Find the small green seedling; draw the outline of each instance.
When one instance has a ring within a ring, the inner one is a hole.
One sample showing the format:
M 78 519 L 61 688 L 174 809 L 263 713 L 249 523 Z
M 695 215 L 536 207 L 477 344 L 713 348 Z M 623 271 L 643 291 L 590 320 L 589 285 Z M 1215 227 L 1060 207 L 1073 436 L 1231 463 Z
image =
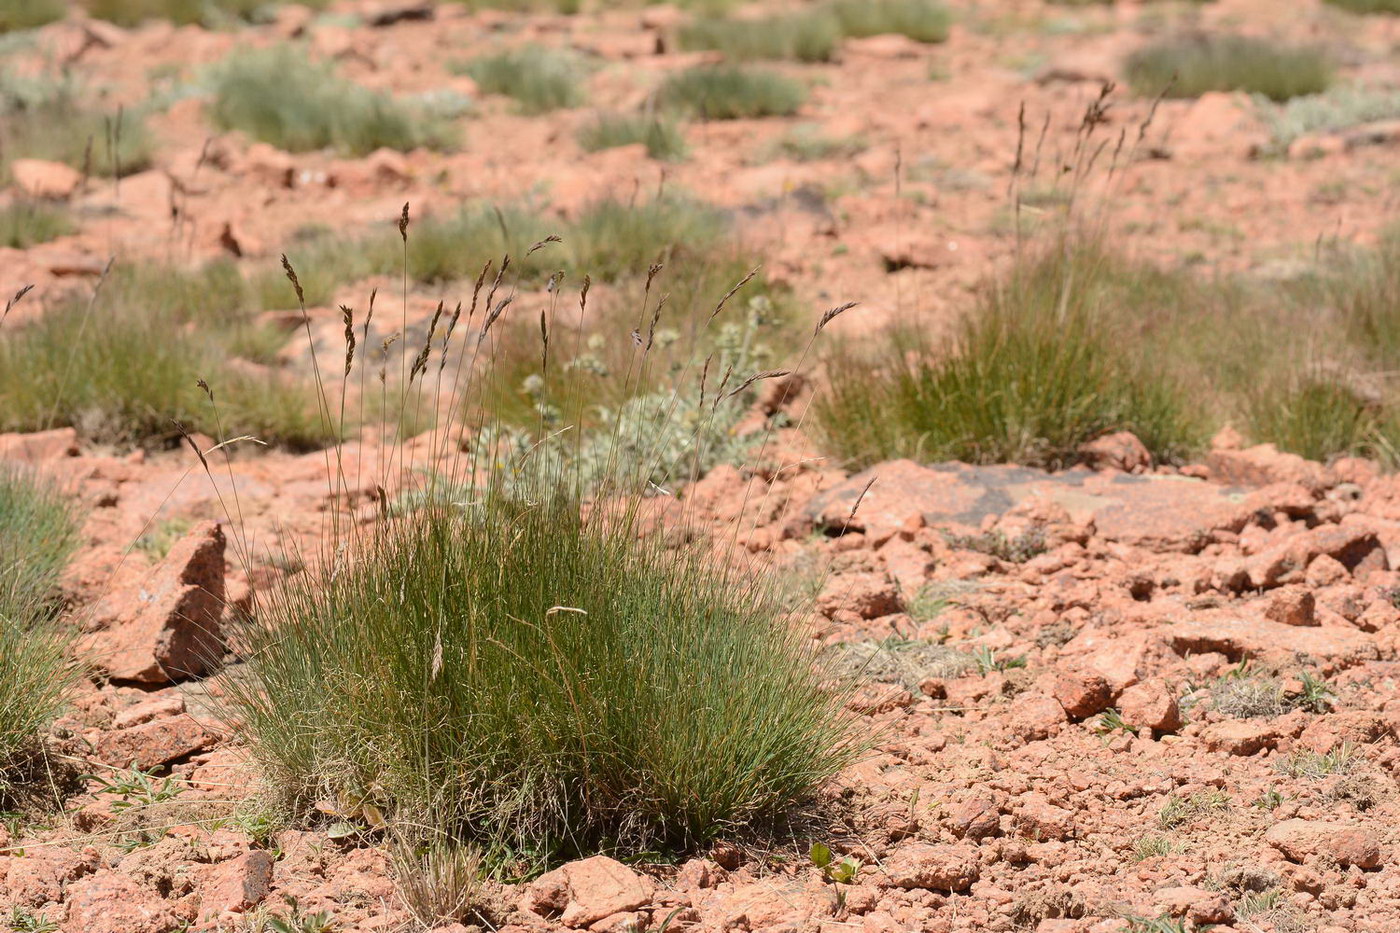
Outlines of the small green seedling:
M 146 771 L 133 767 L 127 771 L 115 773 L 111 781 L 98 776 L 92 776 L 101 786 L 95 793 L 118 795 L 120 799 L 112 804 L 112 809 L 119 812 L 132 808 L 152 805 L 172 800 L 184 791 L 184 787 L 176 783 L 174 778 L 169 776 L 159 780 L 155 776 L 156 767 Z
M 24 906 L 14 906 L 7 919 L 9 931 L 13 933 L 56 933 L 59 929 L 58 923 L 49 919 L 43 914 L 37 914 Z
M 824 879 L 830 882 L 840 884 L 851 884 L 855 882 L 862 864 L 860 860 L 848 855 L 837 860 L 829 846 L 816 842 L 810 849 L 810 857 L 813 864 L 822 871 Z
M 971 656 L 978 669 L 980 675 L 985 675 L 994 671 L 1000 672 L 1015 668 L 1024 668 L 1028 665 L 1025 657 L 1000 658 L 993 649 L 984 646 L 978 648 L 971 652 Z
M 1097 718 L 1092 730 L 1101 737 L 1107 737 L 1116 732 L 1128 733 L 1134 735 L 1138 735 L 1138 728 L 1126 722 L 1118 710 L 1111 708 L 1101 713 Z

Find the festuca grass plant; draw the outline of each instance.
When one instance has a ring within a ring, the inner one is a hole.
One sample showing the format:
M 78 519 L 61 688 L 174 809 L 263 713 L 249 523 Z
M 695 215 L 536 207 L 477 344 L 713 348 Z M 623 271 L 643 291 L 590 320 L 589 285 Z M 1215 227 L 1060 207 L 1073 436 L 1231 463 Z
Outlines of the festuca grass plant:
M 152 143 L 141 109 L 103 108 L 91 104 L 71 81 L 40 78 L 23 80 L 0 76 L 0 177 L 7 176 L 10 161 L 23 158 L 62 162 L 89 176 L 120 177 L 144 170 L 151 163 Z
M 77 676 L 67 657 L 67 639 L 51 623 L 59 578 L 78 541 L 74 514 L 59 492 L 36 476 L 10 468 L 0 468 L 0 804 L 14 804 L 23 790 L 43 729 L 58 715 Z
M 658 92 L 658 99 L 662 105 L 709 120 L 747 119 L 791 115 L 796 113 L 806 99 L 806 91 L 800 83 L 776 72 L 744 65 L 701 65 L 674 74 L 663 83 Z
M 37 244 L 47 242 L 76 232 L 76 227 L 68 211 L 63 207 L 40 201 L 16 200 L 0 207 L 0 247 L 24 249 Z
M 1155 368 L 1146 355 L 1125 340 L 1113 303 L 1129 300 L 1155 285 L 1138 270 L 1124 267 L 1093 244 L 1053 245 L 1040 257 L 1015 266 L 1004 281 L 992 283 L 982 301 L 964 318 L 945 353 L 929 345 L 917 332 L 894 333 L 874 357 L 847 350 L 829 361 L 830 391 L 816 402 L 817 425 L 831 447 L 858 465 L 909 455 L 928 461 L 957 460 L 979 463 L 1014 462 L 1056 468 L 1075 462 L 1079 445 L 1109 431 L 1132 430 L 1159 459 L 1171 460 L 1193 449 L 1200 439 L 1183 386 Z
M 210 435 L 218 429 L 195 383 L 201 377 L 225 386 L 231 397 L 225 423 L 239 434 L 255 434 L 266 442 L 306 450 L 326 443 L 296 381 L 274 371 L 253 372 L 236 364 L 231 351 L 240 344 L 258 346 L 258 329 L 250 322 L 246 286 L 236 265 L 220 262 L 193 270 L 138 264 L 114 267 L 94 293 L 61 299 L 29 322 L 0 331 L 0 431 L 32 431 L 71 425 L 89 439 L 126 444 L 159 444 L 177 437 L 172 418 Z
M 8 0 L 0 9 L 0 34 L 37 28 L 61 19 L 66 15 L 67 7 L 63 0 Z
M 683 131 L 676 121 L 668 117 L 639 114 L 602 114 L 582 127 L 578 133 L 578 142 L 583 149 L 592 152 L 634 144 L 644 144 L 649 157 L 661 161 L 682 161 L 688 150 Z
M 948 39 L 952 16 L 947 7 L 937 0 L 837 0 L 830 6 L 843 35 L 858 38 L 886 34 L 899 34 L 926 44 L 942 43 Z
M 386 368 L 408 374 L 398 386 L 399 409 L 443 412 L 432 438 L 402 449 L 388 424 L 390 456 L 365 463 L 337 444 L 328 467 L 335 494 L 321 558 L 261 600 L 249 629 L 247 677 L 229 678 L 226 687 L 245 741 L 287 801 L 309 813 L 314 802 L 331 800 L 339 820 L 365 833 L 476 847 L 491 870 L 513 874 L 589 852 L 686 849 L 782 816 L 846 763 L 856 749 L 838 693 L 764 577 L 738 559 L 659 531 L 648 516 L 659 489 L 694 474 L 700 451 L 691 451 L 669 479 L 655 479 L 656 441 L 677 406 L 708 417 L 743 402 L 773 371 L 712 373 L 710 360 L 675 372 L 658 411 L 590 433 L 582 396 L 553 420 L 539 419 L 531 443 L 519 449 L 495 442 L 502 427 L 490 404 L 505 345 L 529 333 L 542 384 L 560 378 L 580 352 L 565 322 L 591 316 L 589 279 L 582 279 L 573 309 L 561 300 L 562 279 L 527 312 L 511 307 L 527 296 L 512 284 L 510 269 L 564 246 L 548 237 L 516 259 L 485 265 L 458 305 L 444 306 Z M 699 329 L 722 326 L 747 282 L 735 283 L 700 315 L 678 321 L 662 298 L 661 268 L 653 265 L 631 314 L 629 382 L 641 386 L 654 366 L 661 325 Z M 344 385 L 365 377 L 368 320 L 346 307 Z M 373 475 L 382 506 L 368 526 L 347 515 L 349 476 Z M 333 421 L 345 410 L 333 380 L 319 407 Z M 412 255 L 417 237 L 406 208 L 399 227 L 403 255 Z M 592 467 L 580 463 L 587 436 L 602 437 Z M 294 292 L 302 288 L 295 266 L 287 266 Z M 525 315 L 521 329 L 510 328 L 510 313 Z
M 539 46 L 526 46 L 480 57 L 453 67 L 454 71 L 471 76 L 482 93 L 511 97 L 522 114 L 535 115 L 582 105 L 586 97 L 582 84 L 583 68 L 577 57 L 570 52 Z
M 1195 98 L 1205 93 L 1239 91 L 1260 95 L 1272 101 L 1279 102 L 1326 91 L 1332 81 L 1333 67 L 1325 52 L 1315 47 L 1287 45 L 1251 37 L 1232 35 L 1192 35 L 1156 41 L 1133 53 L 1126 62 L 1126 77 L 1133 90 L 1145 96 L 1164 95 L 1175 98 Z
M 840 27 L 836 18 L 824 10 L 818 10 L 778 15 L 761 18 L 735 19 L 728 18 L 700 19 L 684 25 L 679 32 L 679 41 L 683 50 L 717 50 L 731 61 L 788 60 L 803 62 L 825 62 L 831 60 L 841 37 Z
M 381 91 L 369 89 L 339 75 L 332 64 L 311 61 L 306 50 L 290 44 L 260 49 L 239 49 L 210 70 L 210 119 L 223 130 L 238 130 L 290 153 L 329 149 L 360 157 L 383 147 L 407 152 L 416 148 L 449 149 L 457 142 L 457 133 L 450 117 L 425 102 L 400 99 Z

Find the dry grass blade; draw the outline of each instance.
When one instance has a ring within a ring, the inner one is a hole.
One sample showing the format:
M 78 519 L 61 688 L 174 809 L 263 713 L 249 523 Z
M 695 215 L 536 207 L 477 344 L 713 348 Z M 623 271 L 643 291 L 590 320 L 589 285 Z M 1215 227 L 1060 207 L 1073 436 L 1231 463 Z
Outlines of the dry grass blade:
M 724 398 L 729 398 L 742 393 L 751 386 L 759 381 L 776 378 L 780 378 L 789 375 L 791 371 L 787 370 L 770 370 L 756 373 L 747 379 L 732 390 L 725 394 Z

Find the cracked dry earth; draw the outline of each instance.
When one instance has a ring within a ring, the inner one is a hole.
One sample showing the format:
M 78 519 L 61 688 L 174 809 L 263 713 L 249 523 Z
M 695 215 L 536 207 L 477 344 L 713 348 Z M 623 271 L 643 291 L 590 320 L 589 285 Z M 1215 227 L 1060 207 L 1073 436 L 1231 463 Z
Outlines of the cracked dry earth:
M 1247 933 L 1400 930 L 1397 655 L 1400 621 L 1400 480 L 1356 459 L 1322 466 L 1222 435 L 1203 464 L 1154 469 L 1131 436 L 1099 442 L 1087 468 L 1054 475 L 1022 468 L 886 463 L 852 477 L 825 460 L 800 431 L 782 431 L 769 455 L 785 469 L 719 467 L 680 495 L 700 521 L 726 530 L 810 603 L 814 634 L 833 663 L 862 684 L 850 706 L 874 738 L 871 752 L 823 791 L 819 818 L 800 843 L 725 845 L 676 865 L 626 865 L 600 855 L 489 895 L 498 930 L 718 930 L 823 933 L 1011 930 L 1064 933 L 1200 928 Z M 834 64 L 779 67 L 817 79 L 799 118 L 690 126 L 691 159 L 663 169 L 634 146 L 585 155 L 571 140 L 591 114 L 581 110 L 530 119 L 485 100 L 458 153 L 378 153 L 362 161 L 284 152 L 212 129 L 192 95 L 151 116 L 157 145 L 153 170 L 64 192 L 78 213 L 78 232 L 26 250 L 0 249 L 0 287 L 39 286 L 19 314 L 40 313 L 45 296 L 93 281 L 110 255 L 268 262 L 307 220 L 352 230 L 395 216 L 405 199 L 426 210 L 537 191 L 560 218 L 600 196 L 673 185 L 732 211 L 778 277 L 810 308 L 860 297 L 866 308 L 832 326 L 850 332 L 911 314 L 936 333 L 1011 243 L 1001 229 L 1020 100 L 1068 139 L 1084 106 L 1137 42 L 1138 4 L 1101 8 L 961 2 L 950 42 L 931 50 L 892 36 L 848 41 Z M 394 930 L 405 922 L 385 852 L 312 829 L 266 832 L 247 817 L 261 780 L 209 710 L 209 681 L 167 682 L 165 670 L 194 670 L 210 631 L 294 566 L 238 567 L 220 518 L 235 485 L 250 529 L 265 548 L 316 538 L 328 507 L 322 454 L 242 456 L 211 484 L 188 452 L 96 448 L 67 430 L 0 437 L 0 460 L 36 465 L 65 481 L 87 509 L 83 548 L 67 579 L 85 651 L 102 669 L 53 732 L 84 773 L 157 768 L 173 780 L 117 789 L 89 779 L 48 819 L 0 821 L 0 916 L 44 917 L 66 933 L 155 933 L 246 929 L 259 912 L 327 914 L 334 931 Z M 1267 132 L 1246 99 L 1214 94 L 1163 104 L 1149 147 L 1119 205 L 1123 220 L 1149 233 L 1146 250 L 1254 272 L 1298 262 L 1321 229 L 1367 243 L 1395 211 L 1369 184 L 1393 174 L 1395 132 L 1302 139 L 1286 160 L 1252 159 Z M 57 59 L 121 104 L 151 93 L 157 66 L 179 73 L 218 59 L 236 44 L 297 37 L 359 82 L 404 93 L 473 87 L 443 63 L 506 38 L 575 46 L 597 63 L 589 89 L 597 109 L 636 107 L 662 75 L 704 57 L 657 48 L 682 14 L 668 6 L 573 17 L 513 17 L 438 6 L 435 20 L 373 28 L 287 6 L 275 22 L 232 34 L 155 22 L 129 31 L 73 19 L 40 29 L 38 49 L 6 54 L 20 72 Z M 1394 80 L 1397 24 L 1340 25 L 1316 3 L 1222 0 L 1199 11 L 1204 23 L 1349 42 L 1348 77 L 1364 83 Z M 759 156 L 797 121 L 868 143 L 861 153 L 803 162 Z M 161 560 L 129 546 L 158 525 L 185 529 Z M 810 863 L 812 841 L 860 866 L 839 882 Z M 330 306 L 309 311 L 332 344 L 340 318 Z M 1135 127 L 1149 104 L 1127 99 L 1113 118 Z M 346 0 L 336 11 L 361 15 L 385 5 Z M 412 295 L 419 316 L 438 296 Z

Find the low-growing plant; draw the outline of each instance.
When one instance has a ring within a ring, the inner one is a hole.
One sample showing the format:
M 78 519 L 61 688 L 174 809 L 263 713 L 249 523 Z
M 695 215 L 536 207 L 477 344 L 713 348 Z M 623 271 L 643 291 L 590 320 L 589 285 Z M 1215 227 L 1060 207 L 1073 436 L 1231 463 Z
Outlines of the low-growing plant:
M 841 33 L 851 37 L 865 37 L 884 34 L 901 34 L 922 43 L 941 43 L 948 39 L 952 16 L 947 7 L 938 0 L 837 0 L 830 6 L 840 24 Z
M 1187 823 L 1227 810 L 1231 804 L 1230 796 L 1222 790 L 1209 790 L 1197 792 L 1186 796 L 1171 795 L 1159 814 L 1159 823 L 1163 829 L 1172 829 Z
M 0 207 L 0 246 L 15 249 L 24 249 L 74 233 L 76 228 L 68 211 L 61 207 L 40 201 L 17 200 Z
M 0 8 L 0 34 L 36 28 L 61 19 L 66 15 L 67 7 L 63 0 L 10 0 Z
M 785 59 L 806 62 L 825 62 L 832 58 L 840 37 L 838 20 L 824 10 L 816 10 L 759 18 L 731 19 L 699 19 L 683 26 L 678 34 L 681 47 L 687 50 L 716 50 L 732 61 L 775 60 Z
M 58 922 L 48 918 L 45 913 L 37 913 L 25 906 L 17 905 L 12 907 L 6 920 L 10 933 L 56 933 L 60 928 Z
M 1024 563 L 1047 551 L 1048 545 L 1044 529 L 1041 525 L 1033 525 L 1024 532 L 1011 537 L 998 530 L 971 535 L 944 534 L 945 541 L 952 549 L 969 550 L 986 554 L 1011 563 Z
M 1242 91 L 1263 96 L 1274 102 L 1324 92 L 1332 81 L 1332 67 L 1325 52 L 1313 47 L 1283 45 L 1251 37 L 1228 35 L 1197 35 L 1160 40 L 1132 54 L 1127 61 L 1126 73 L 1129 83 L 1140 95 L 1153 96 L 1165 93 L 1168 97 L 1193 98 L 1212 91 Z
M 1133 843 L 1133 861 L 1140 862 L 1150 858 L 1167 856 L 1178 852 L 1181 848 L 1179 844 L 1165 836 L 1157 834 L 1138 837 Z
M 538 46 L 528 46 L 517 49 L 506 50 L 477 58 L 453 68 L 473 78 L 483 93 L 504 95 L 513 98 L 523 114 L 534 115 L 581 105 L 585 97 L 581 83 L 581 67 L 575 56 L 567 52 Z
M 1400 0 L 1323 0 L 1325 2 L 1350 12 L 1361 14 L 1395 14 L 1400 15 Z
M 173 800 L 187 789 L 172 776 L 157 777 L 155 768 L 143 770 L 134 766 L 125 771 L 114 771 L 107 777 L 96 775 L 92 778 L 98 785 L 97 793 L 110 795 L 116 798 L 111 804 L 111 808 L 117 812 L 128 809 L 150 807 Z
M 1341 774 L 1350 772 L 1358 763 L 1359 756 L 1355 745 L 1349 741 L 1343 743 L 1323 754 L 1309 749 L 1298 749 L 1277 763 L 1276 767 L 1279 772 L 1289 777 L 1319 780 L 1331 774 Z
M 776 116 L 788 116 L 796 113 L 807 96 L 802 84 L 775 72 L 739 65 L 702 65 L 674 74 L 663 83 L 658 93 L 658 100 L 664 105 L 710 120 L 746 119 Z
M 948 350 L 941 353 L 921 334 L 905 330 L 892 331 L 873 355 L 842 346 L 826 361 L 831 388 L 813 404 L 817 429 L 833 450 L 855 466 L 901 457 L 981 463 L 1014 462 L 1055 468 L 1076 462 L 1081 444 L 1110 431 L 1130 430 L 1161 460 L 1173 461 L 1198 446 L 1202 432 L 1182 387 L 1171 374 L 1150 363 L 1142 348 L 1114 335 L 1130 325 L 1117 309 L 1155 300 L 1166 284 L 1160 275 L 1119 263 L 1091 244 L 1057 244 L 1037 259 L 1014 267 L 1007 281 L 994 283 L 976 308 L 962 320 Z
M 8 164 L 15 159 L 28 158 L 65 163 L 89 176 L 120 177 L 144 170 L 151 162 L 152 143 L 141 108 L 101 108 L 88 103 L 72 81 L 41 78 L 19 83 L 0 81 L 0 168 L 0 175 L 8 175 Z
M 878 641 L 861 641 L 844 644 L 830 650 L 830 662 L 834 671 L 845 678 L 900 684 L 912 691 L 918 690 L 922 682 L 929 678 L 942 679 L 957 677 L 977 669 L 976 661 L 967 653 L 948 646 L 929 641 L 894 637 Z
M 1027 667 L 1027 660 L 1024 656 L 1007 657 L 1001 656 L 990 647 L 980 646 L 971 652 L 970 656 L 978 671 L 982 676 L 994 672 L 1003 672 L 1007 670 Z
M 478 906 L 482 865 L 481 854 L 470 848 L 447 840 L 413 846 L 402 846 L 394 852 L 393 861 L 395 879 L 401 899 L 415 919 L 427 929 L 466 921 L 472 918 Z
M 1121 733 L 1137 735 L 1139 731 L 1137 727 L 1130 724 L 1123 718 L 1119 710 L 1111 708 L 1104 711 L 1097 716 L 1092 727 L 1094 733 L 1106 739 L 1116 733 Z
M 57 490 L 31 474 L 0 468 L 0 808 L 22 790 L 43 729 L 58 715 L 77 676 L 67 657 L 68 638 L 51 624 L 58 579 L 77 543 L 74 515 Z
M 383 147 L 405 151 L 423 147 L 441 149 L 452 147 L 457 135 L 450 121 L 427 104 L 399 100 L 383 92 L 366 88 L 338 75 L 333 65 L 312 61 L 305 50 L 290 44 L 237 52 L 210 70 L 210 117 L 220 128 L 239 131 L 291 153 L 331 148 L 353 155 L 364 155 Z
M 683 133 L 676 121 L 667 117 L 638 114 L 604 114 L 580 128 L 578 136 L 579 144 L 586 150 L 591 152 L 633 144 L 645 144 L 648 157 L 662 161 L 679 161 L 685 158 L 687 147 Z
M 1338 131 L 1369 122 L 1400 118 L 1400 89 L 1391 87 L 1343 84 L 1331 87 L 1320 93 L 1294 97 L 1280 104 L 1260 95 L 1256 102 L 1256 112 L 1267 127 L 1270 135 L 1269 152 L 1276 155 L 1286 153 L 1291 143 L 1303 136 Z
M 824 879 L 829 882 L 837 884 L 855 884 L 862 865 L 861 860 L 850 854 L 837 859 L 830 847 L 823 843 L 815 843 L 810 848 L 809 857 L 813 865 L 821 871 Z
M 233 430 L 228 436 L 252 434 L 264 442 L 309 450 L 327 442 L 325 431 L 294 380 L 272 371 L 257 375 L 229 360 L 230 339 L 250 328 L 245 287 L 236 265 L 216 262 L 192 271 L 142 264 L 116 266 L 92 295 L 62 299 L 32 322 L 0 332 L 0 430 L 32 431 L 71 425 L 89 438 L 122 443 L 161 443 L 179 439 L 172 420 L 212 436 L 221 433 L 197 380 L 202 379 L 228 400 L 223 425 Z

